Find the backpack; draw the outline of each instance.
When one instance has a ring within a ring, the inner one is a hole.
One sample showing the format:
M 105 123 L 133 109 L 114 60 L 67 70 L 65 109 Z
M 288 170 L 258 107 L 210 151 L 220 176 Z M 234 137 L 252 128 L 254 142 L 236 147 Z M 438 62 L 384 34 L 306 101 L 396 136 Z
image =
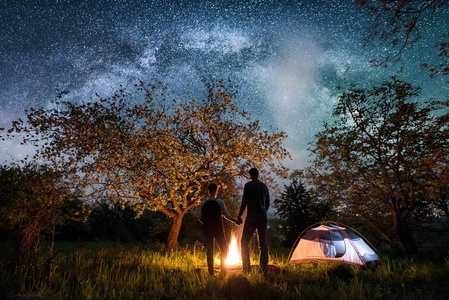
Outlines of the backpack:
M 204 204 L 202 208 L 203 224 L 204 227 L 214 227 L 219 226 L 222 224 L 221 209 L 218 203 L 214 200 L 209 200 L 204 203 Z

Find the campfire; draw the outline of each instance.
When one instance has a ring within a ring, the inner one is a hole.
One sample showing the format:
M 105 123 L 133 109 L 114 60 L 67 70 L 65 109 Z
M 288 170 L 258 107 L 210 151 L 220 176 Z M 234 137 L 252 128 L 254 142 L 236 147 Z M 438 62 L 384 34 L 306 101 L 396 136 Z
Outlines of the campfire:
M 232 233 L 231 240 L 231 242 L 229 246 L 228 255 L 226 260 L 226 264 L 228 267 L 231 266 L 240 266 L 242 265 L 242 261 L 240 252 L 238 248 L 237 239 L 234 233 Z
M 235 233 L 233 231 L 231 235 L 231 240 L 228 251 L 228 255 L 225 263 L 227 267 L 227 270 L 241 270 L 242 266 L 242 260 L 237 241 L 237 237 Z M 278 273 L 281 271 L 279 267 L 272 265 L 268 265 L 267 272 L 268 273 Z M 217 256 L 215 259 L 215 268 L 219 270 L 220 260 Z
M 243 265 L 242 264 L 241 254 L 238 246 L 236 234 L 232 231 L 231 237 L 231 241 L 229 245 L 228 254 L 225 263 L 228 268 L 228 269 L 239 268 Z M 220 265 L 220 260 L 219 256 L 216 256 L 214 260 L 215 260 L 215 266 Z

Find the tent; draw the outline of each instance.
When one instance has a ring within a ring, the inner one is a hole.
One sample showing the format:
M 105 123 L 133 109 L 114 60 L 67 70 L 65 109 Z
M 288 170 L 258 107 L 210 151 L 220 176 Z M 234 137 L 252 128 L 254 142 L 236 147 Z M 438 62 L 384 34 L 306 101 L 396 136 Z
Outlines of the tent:
M 378 261 L 379 257 L 376 253 L 373 246 L 359 234 L 354 230 L 350 230 L 345 225 L 333 222 L 324 222 L 315 224 L 306 229 L 298 238 L 300 241 L 293 246 L 289 263 L 317 262 L 328 261 L 340 261 L 348 263 L 358 264 L 366 266 L 370 262 Z

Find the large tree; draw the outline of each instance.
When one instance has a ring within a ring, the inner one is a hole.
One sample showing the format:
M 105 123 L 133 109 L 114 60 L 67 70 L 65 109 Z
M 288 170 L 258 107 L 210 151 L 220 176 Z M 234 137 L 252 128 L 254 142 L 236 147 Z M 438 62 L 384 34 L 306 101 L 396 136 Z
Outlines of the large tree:
M 424 0 L 420 1 L 412 0 L 356 0 L 355 3 L 360 9 L 368 15 L 371 21 L 371 25 L 369 31 L 364 39 L 365 45 L 372 44 L 384 47 L 391 50 L 384 56 L 373 58 L 372 63 L 376 66 L 386 66 L 393 62 L 397 62 L 401 60 L 404 51 L 412 51 L 415 45 L 422 37 L 422 31 L 425 19 L 428 18 L 436 17 L 435 21 L 430 26 L 441 26 L 441 22 L 445 22 L 445 15 L 438 11 L 448 7 L 449 2 L 445 0 Z M 440 27 L 439 39 L 434 46 L 438 49 L 434 56 L 439 58 L 439 63 L 431 63 L 422 61 L 421 66 L 429 69 L 431 78 L 437 75 L 449 75 L 449 31 L 443 27 Z
M 24 143 L 35 145 L 38 149 L 35 158 L 47 161 L 63 169 L 73 178 L 73 182 L 84 186 L 91 196 L 100 197 L 106 194 L 113 194 L 121 199 L 127 199 L 141 208 L 148 207 L 159 210 L 174 220 L 167 241 L 168 248 L 178 247 L 178 237 L 183 217 L 187 211 L 199 204 L 207 183 L 226 176 L 246 175 L 249 166 L 259 167 L 266 176 L 265 180 L 273 182 L 271 175 L 285 176 L 286 169 L 281 162 L 290 155 L 281 145 L 286 136 L 284 132 L 272 133 L 262 129 L 257 121 L 252 121 L 248 113 L 233 104 L 238 90 L 229 82 L 210 80 L 204 81 L 205 96 L 199 100 L 188 94 L 184 99 L 174 95 L 168 85 L 154 80 L 140 81 L 132 89 L 121 88 L 112 97 L 76 104 L 65 99 L 65 91 L 60 93 L 51 108 L 33 109 L 27 113 L 27 121 L 17 120 L 8 132 L 24 134 Z
M 317 187 L 341 201 L 341 208 L 353 215 L 358 215 L 385 238 L 395 249 L 401 245 L 406 252 L 412 253 L 418 250 L 408 223 L 409 218 L 414 215 L 419 207 L 429 201 L 428 185 L 435 176 L 446 176 L 434 172 L 435 168 L 447 170 L 448 148 L 449 137 L 447 133 L 448 126 L 447 115 L 442 115 L 438 110 L 442 108 L 448 109 L 449 103 L 418 101 L 419 89 L 412 86 L 393 77 L 379 85 L 366 89 L 351 88 L 341 93 L 333 113 L 334 121 L 325 124 L 325 128 L 317 134 L 317 141 L 312 146 L 313 160 L 308 172 Z
M 436 210 L 438 213 L 443 212 L 448 219 L 449 217 L 449 154 L 448 156 L 449 146 L 448 142 L 449 138 L 449 114 L 447 110 L 436 119 L 435 126 L 442 129 L 440 130 L 434 130 L 434 134 L 430 138 L 430 144 L 433 148 L 433 155 L 431 155 L 426 158 L 431 163 L 426 164 L 427 168 L 426 172 L 427 178 L 425 185 L 427 194 L 429 197 L 430 202 L 429 203 L 432 209 Z M 447 101 L 445 106 L 449 106 L 449 101 Z

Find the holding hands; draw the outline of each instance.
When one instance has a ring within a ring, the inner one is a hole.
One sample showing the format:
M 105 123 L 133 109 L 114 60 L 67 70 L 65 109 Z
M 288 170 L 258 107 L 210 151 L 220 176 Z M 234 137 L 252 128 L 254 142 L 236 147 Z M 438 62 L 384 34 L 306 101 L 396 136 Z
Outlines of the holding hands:
M 237 225 L 241 225 L 243 222 L 241 218 L 242 217 L 238 217 L 235 222 Z

